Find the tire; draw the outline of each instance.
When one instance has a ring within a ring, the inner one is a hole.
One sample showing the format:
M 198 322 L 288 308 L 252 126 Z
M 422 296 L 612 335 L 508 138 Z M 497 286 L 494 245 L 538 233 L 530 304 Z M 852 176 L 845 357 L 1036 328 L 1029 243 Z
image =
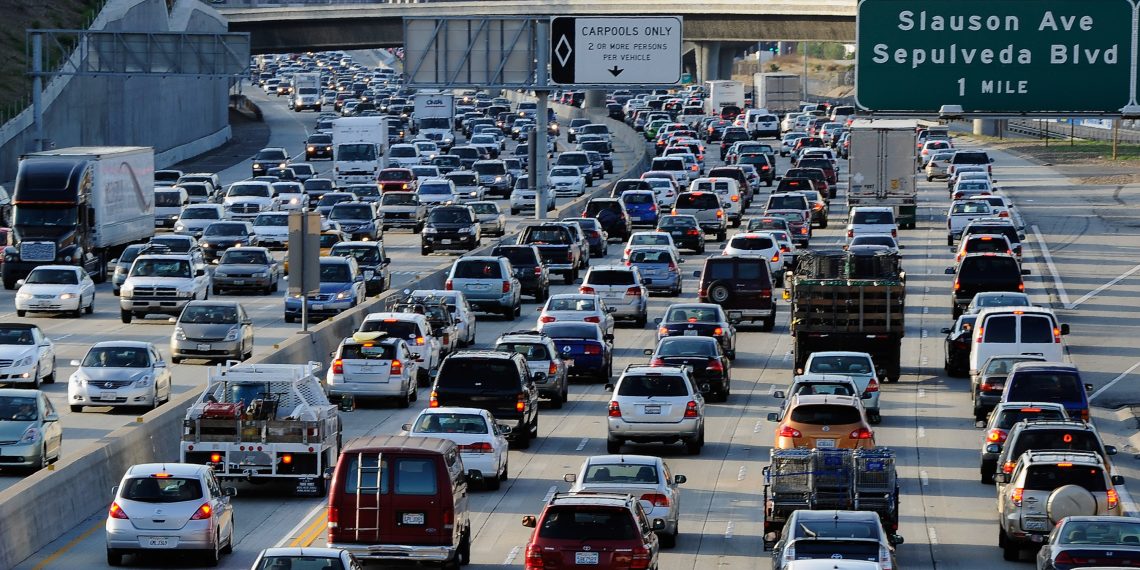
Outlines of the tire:
M 702 244 L 696 248 L 695 252 L 698 254 L 704 254 L 705 252 L 705 246 Z
M 212 549 L 207 550 L 203 552 L 203 562 L 208 567 L 217 567 L 220 562 L 221 557 L 220 536 L 216 536 L 216 541 Z
M 170 359 L 173 364 L 179 364 L 184 360 L 180 357 L 174 356 L 172 355 Z
M 504 320 L 513 321 L 515 318 L 515 314 L 516 312 L 515 307 L 504 307 L 501 311 L 501 315 L 503 316 Z
M 412 395 L 416 392 L 413 390 L 409 392 L 406 392 L 403 396 L 399 398 L 397 402 L 397 406 L 401 409 L 405 409 L 411 406 L 412 399 Z
M 1020 560 L 1020 549 L 1016 543 L 1011 543 L 1008 539 L 1004 539 L 1001 547 L 1002 549 L 1003 559 L 1006 561 L 1011 561 L 1015 562 Z M 1005 537 L 1005 531 L 1000 529 L 999 540 Z
M 288 315 L 287 314 L 284 318 L 285 323 L 294 323 L 296 322 L 296 318 L 292 316 Z
M 25 310 L 17 310 L 16 312 L 18 317 L 25 317 L 27 313 Z
M 710 302 L 721 304 L 728 302 L 731 297 L 731 291 L 726 284 L 718 282 L 709 286 L 708 291 L 708 298 Z
M 560 393 L 551 398 L 551 405 L 552 409 L 562 409 L 565 401 L 563 394 Z
M 986 485 L 992 485 L 994 482 L 994 475 L 996 467 L 996 463 L 990 462 L 982 462 L 979 468 L 979 482 Z
M 108 566 L 116 567 L 121 566 L 123 561 L 123 554 L 119 552 L 108 549 L 106 552 L 106 558 Z
M 120 297 L 120 289 L 116 288 L 113 288 L 112 292 L 114 296 L 118 297 L 119 295 Z
M 637 328 L 644 328 L 647 324 L 647 314 L 643 314 L 643 315 L 636 319 L 635 324 Z
M 221 295 L 222 294 L 221 289 L 216 286 L 214 286 L 213 288 L 212 286 L 212 291 L 215 296 Z
M 417 374 L 417 387 L 426 387 L 430 385 L 430 377 L 429 372 L 425 369 L 420 369 Z
M 607 453 L 612 454 L 619 454 L 623 443 L 621 440 L 613 440 L 607 439 Z
M 721 242 L 725 241 L 726 237 L 726 232 L 725 230 L 721 230 L 716 233 L 716 241 Z
M 661 548 L 668 549 L 673 549 L 676 545 L 679 532 L 675 532 L 668 534 L 663 534 L 659 535 L 660 544 Z
M 948 235 L 947 238 L 947 246 L 949 247 L 953 247 L 954 245 L 954 240 L 953 236 Z
M 235 524 L 231 519 L 231 528 L 228 537 L 226 545 L 222 550 L 222 554 L 232 554 L 233 551 L 235 530 L 234 531 Z M 323 482 L 323 478 L 316 478 Z M 324 495 L 321 492 L 320 495 Z
M 569 272 L 564 274 L 564 284 L 568 285 L 572 284 L 576 281 L 576 277 L 575 272 Z
M 531 436 L 529 428 L 520 433 L 514 443 L 514 447 L 521 450 L 526 449 L 530 447 Z
M 688 455 L 699 455 L 701 450 L 702 444 L 700 437 L 693 439 L 685 442 L 686 451 Z
M 126 324 L 130 324 L 133 318 L 133 314 L 129 311 L 121 310 L 121 319 L 122 323 Z
M 85 314 L 93 314 L 94 310 L 94 306 L 95 302 L 94 296 L 93 294 L 91 301 L 84 310 Z
M 881 423 L 881 413 L 879 412 L 868 413 L 868 419 L 869 423 L 873 425 L 877 425 Z
M 819 227 L 822 229 L 826 229 L 828 226 L 828 221 L 826 218 L 821 222 Z

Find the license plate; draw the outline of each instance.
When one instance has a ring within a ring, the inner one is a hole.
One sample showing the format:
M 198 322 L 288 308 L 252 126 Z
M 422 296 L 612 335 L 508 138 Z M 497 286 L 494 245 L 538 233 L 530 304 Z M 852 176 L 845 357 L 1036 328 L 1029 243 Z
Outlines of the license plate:
M 470 284 L 467 288 L 473 291 L 486 291 L 490 289 L 490 285 L 486 284 L 481 284 L 475 283 L 477 284 Z
M 115 400 L 118 395 L 114 392 L 107 392 L 105 391 L 100 393 L 99 398 L 101 400 Z
M 402 516 L 402 523 L 408 525 L 423 525 L 425 522 L 425 515 L 422 513 L 404 513 Z
M 177 545 L 177 541 L 171 537 L 142 537 L 142 545 L 149 548 L 171 548 Z
M 650 415 L 659 415 L 661 412 L 661 405 L 646 405 L 644 409 L 645 414 Z
M 1024 530 L 1037 531 L 1043 531 L 1047 530 L 1047 522 L 1042 519 L 1023 519 L 1022 524 Z
M 450 244 L 452 240 L 450 239 L 442 239 L 441 238 L 440 243 L 445 245 Z
M 599 553 L 595 552 L 575 552 L 575 565 L 597 565 L 599 562 Z
M 698 336 L 698 331 L 696 330 L 685 330 L 684 332 L 684 336 Z
M 243 285 L 245 284 L 245 280 L 234 280 L 233 283 L 235 285 Z
M 816 439 L 815 444 L 816 448 L 832 448 L 836 447 L 836 439 Z
M 322 304 L 313 304 L 311 308 L 316 311 L 319 311 L 324 310 L 324 305 Z
M 197 344 L 197 350 L 202 351 L 210 351 L 211 349 L 211 345 L 209 344 Z
M 675 231 L 671 232 L 671 235 L 676 236 L 682 236 L 683 234 L 683 232 L 679 231 Z

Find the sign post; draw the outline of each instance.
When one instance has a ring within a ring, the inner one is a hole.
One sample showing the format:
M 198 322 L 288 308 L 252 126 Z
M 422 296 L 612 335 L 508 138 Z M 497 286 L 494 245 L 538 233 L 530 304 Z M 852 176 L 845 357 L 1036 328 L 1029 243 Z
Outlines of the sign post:
M 658 17 L 552 17 L 550 30 L 551 82 L 561 85 L 676 85 L 682 80 L 682 18 L 678 16 Z
M 936 113 L 947 107 L 965 115 L 1019 116 L 1024 115 L 1119 115 L 1124 108 L 1134 105 L 1133 81 L 1136 8 L 1130 0 L 961 0 L 934 2 L 927 0 L 862 0 L 858 6 L 857 31 L 856 101 L 861 108 L 876 112 Z
M 288 277 L 288 292 L 290 296 L 300 295 L 302 331 L 308 331 L 308 296 L 320 291 L 319 266 L 320 251 L 319 232 L 321 225 L 319 213 L 291 211 L 289 215 L 289 238 L 288 259 L 290 271 Z

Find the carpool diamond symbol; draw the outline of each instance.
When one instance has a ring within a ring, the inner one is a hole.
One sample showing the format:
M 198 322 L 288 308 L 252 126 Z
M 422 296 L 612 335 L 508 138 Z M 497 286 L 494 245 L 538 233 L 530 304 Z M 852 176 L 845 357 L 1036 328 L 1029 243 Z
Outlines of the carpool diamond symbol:
M 558 58 L 561 66 L 565 67 L 569 58 L 573 51 L 573 50 L 566 36 L 567 35 L 562 35 L 555 49 L 555 54 Z

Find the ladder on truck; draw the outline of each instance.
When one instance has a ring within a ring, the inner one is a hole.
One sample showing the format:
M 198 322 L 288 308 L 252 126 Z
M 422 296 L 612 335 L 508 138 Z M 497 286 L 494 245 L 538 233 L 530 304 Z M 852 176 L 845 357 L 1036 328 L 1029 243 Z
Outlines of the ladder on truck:
M 361 541 L 361 531 L 380 532 L 382 473 L 382 453 L 361 451 L 356 453 L 355 490 L 355 541 Z M 362 521 L 365 510 L 372 513 L 371 521 L 372 527 L 361 527 L 367 520 Z M 363 506 L 362 499 L 366 497 L 374 499 L 374 506 L 368 507 Z

